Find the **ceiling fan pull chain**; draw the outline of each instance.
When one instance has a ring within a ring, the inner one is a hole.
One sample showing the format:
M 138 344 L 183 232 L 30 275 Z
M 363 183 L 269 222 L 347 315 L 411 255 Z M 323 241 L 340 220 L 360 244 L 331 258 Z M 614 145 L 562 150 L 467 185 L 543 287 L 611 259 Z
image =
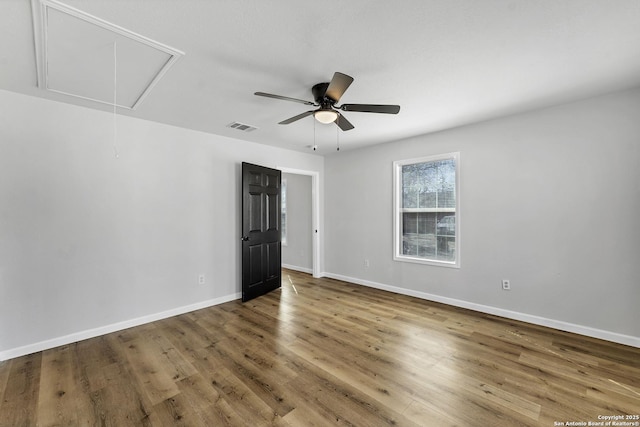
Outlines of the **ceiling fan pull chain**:
M 339 135 L 340 137 L 339 127 L 336 126 L 336 135 L 337 147 L 337 151 L 340 151 L 340 140 Z M 340 116 L 338 116 L 338 119 L 340 119 Z

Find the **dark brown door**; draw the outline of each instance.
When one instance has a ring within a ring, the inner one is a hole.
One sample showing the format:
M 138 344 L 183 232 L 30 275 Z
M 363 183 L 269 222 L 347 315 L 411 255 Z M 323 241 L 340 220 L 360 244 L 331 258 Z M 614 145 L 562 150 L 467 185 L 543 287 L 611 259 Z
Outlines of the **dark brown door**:
M 242 169 L 242 301 L 247 301 L 281 287 L 281 171 L 243 162 Z

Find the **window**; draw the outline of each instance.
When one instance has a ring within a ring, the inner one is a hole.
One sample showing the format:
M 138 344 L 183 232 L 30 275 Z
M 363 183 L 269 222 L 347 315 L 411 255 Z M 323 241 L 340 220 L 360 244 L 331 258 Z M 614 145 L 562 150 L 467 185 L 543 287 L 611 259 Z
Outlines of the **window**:
M 459 235 L 459 153 L 451 153 L 442 155 L 394 162 L 394 260 L 455 267 L 459 267 L 460 240 Z
M 281 182 L 281 245 L 287 245 L 287 224 L 286 205 L 287 183 L 286 179 L 282 179 Z

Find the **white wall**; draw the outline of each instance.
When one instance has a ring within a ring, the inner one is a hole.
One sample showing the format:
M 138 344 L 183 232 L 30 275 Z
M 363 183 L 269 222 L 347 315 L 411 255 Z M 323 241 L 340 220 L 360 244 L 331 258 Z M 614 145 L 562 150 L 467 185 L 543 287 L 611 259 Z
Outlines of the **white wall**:
M 282 246 L 282 262 L 283 266 L 308 273 L 312 273 L 312 200 L 311 196 L 312 186 L 312 176 L 296 174 L 283 173 L 283 179 L 287 179 L 287 244 Z
M 121 116 L 117 117 L 117 138 L 114 146 L 112 114 L 7 92 L 0 90 L 0 360 L 167 315 L 240 297 L 240 162 L 246 161 L 272 167 L 290 167 L 320 172 L 321 210 L 323 158 Z M 198 285 L 198 274 L 206 274 L 206 285 Z
M 326 188 L 326 272 L 330 276 L 455 304 L 640 346 L 640 162 L 640 90 L 633 90 L 423 136 L 329 156 L 325 160 Z M 461 269 L 454 269 L 392 261 L 392 161 L 455 151 L 460 151 L 461 160 Z M 502 291 L 500 281 L 504 278 L 511 280 L 512 291 Z M 363 259 L 370 259 L 370 268 L 365 267 Z
M 121 157 L 114 158 L 112 115 L 105 113 L 0 90 L 0 360 L 189 309 L 238 297 L 240 262 L 239 182 L 241 161 L 320 172 L 320 209 L 326 250 L 321 247 L 320 272 L 358 282 L 536 321 L 640 346 L 640 229 L 637 218 L 640 207 L 640 89 L 355 151 L 345 151 L 323 158 L 135 119 L 118 116 L 116 148 Z M 451 151 L 461 151 L 462 238 L 460 270 L 392 261 L 391 161 Z M 513 290 L 507 292 L 500 289 L 500 278 L 511 279 Z M 206 286 L 196 284 L 199 273 L 206 274 Z

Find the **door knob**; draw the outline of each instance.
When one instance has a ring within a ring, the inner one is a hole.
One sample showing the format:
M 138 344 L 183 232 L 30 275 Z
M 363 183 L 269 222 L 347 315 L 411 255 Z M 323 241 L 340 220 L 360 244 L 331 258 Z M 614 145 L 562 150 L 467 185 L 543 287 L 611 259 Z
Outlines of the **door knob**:
M 247 236 L 242 236 L 241 239 L 241 241 L 249 241 L 249 237 Z

